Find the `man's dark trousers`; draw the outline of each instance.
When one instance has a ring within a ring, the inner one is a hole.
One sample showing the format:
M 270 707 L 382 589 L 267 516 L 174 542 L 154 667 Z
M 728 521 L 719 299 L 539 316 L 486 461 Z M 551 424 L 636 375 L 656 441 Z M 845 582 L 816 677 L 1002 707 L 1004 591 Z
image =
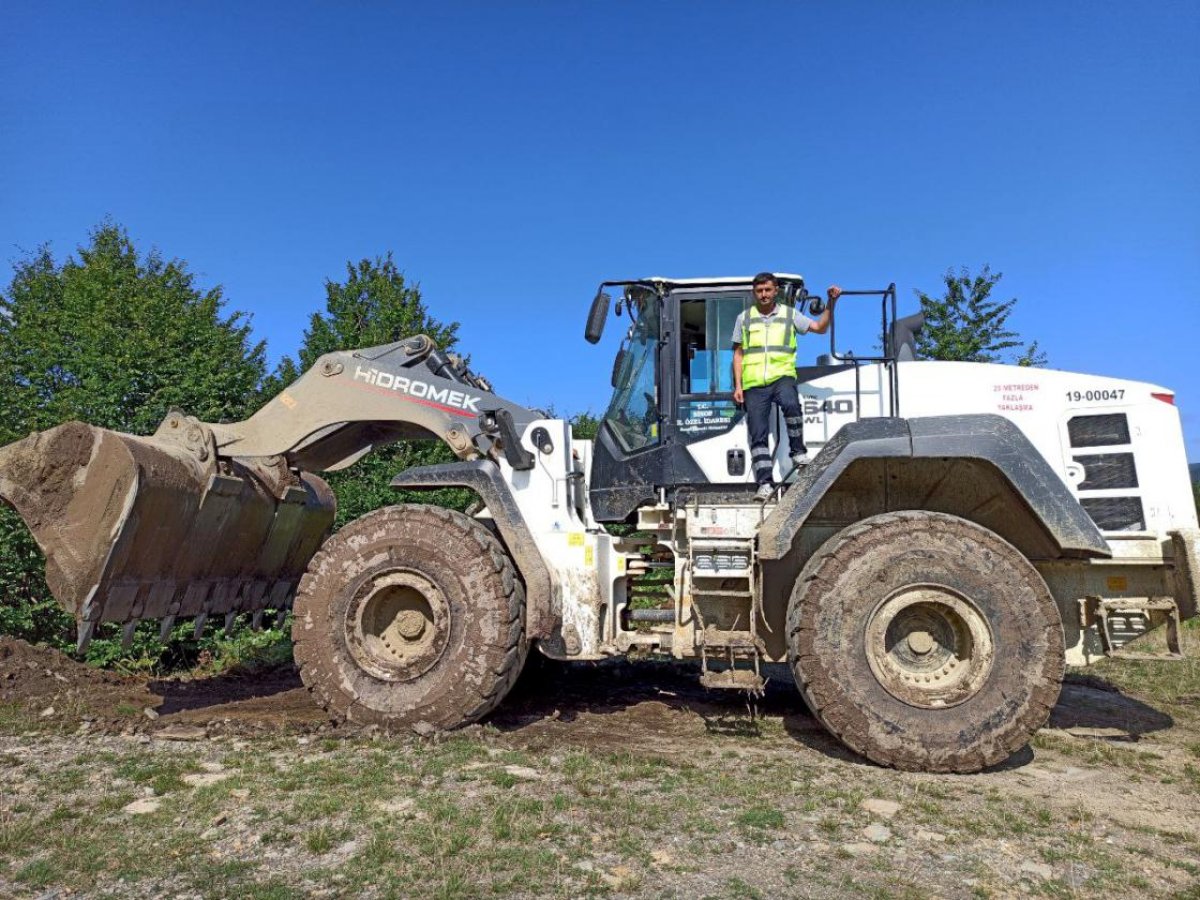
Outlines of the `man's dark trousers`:
M 802 436 L 803 411 L 798 395 L 795 378 L 785 376 L 769 384 L 745 389 L 744 395 L 750 443 L 750 452 L 753 475 L 759 485 L 771 482 L 773 463 L 768 441 L 769 437 L 773 405 L 778 405 L 784 416 L 791 454 L 802 454 L 807 451 Z

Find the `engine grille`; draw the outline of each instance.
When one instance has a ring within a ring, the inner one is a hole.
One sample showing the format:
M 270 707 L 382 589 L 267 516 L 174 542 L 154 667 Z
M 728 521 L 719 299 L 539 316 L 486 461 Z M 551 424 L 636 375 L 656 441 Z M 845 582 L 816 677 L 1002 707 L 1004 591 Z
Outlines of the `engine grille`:
M 1078 490 L 1098 490 L 1139 487 L 1133 453 L 1116 453 L 1075 456 L 1075 461 L 1084 467 L 1086 478 L 1078 486 Z
M 1102 531 L 1118 532 L 1123 531 L 1145 531 L 1145 523 L 1141 500 L 1137 497 L 1104 497 L 1102 498 L 1082 498 L 1080 502 L 1084 509 Z
M 1130 443 L 1130 434 L 1126 415 L 1122 413 L 1081 416 L 1071 418 L 1068 423 L 1070 442 L 1072 447 L 1091 447 L 1126 444 Z

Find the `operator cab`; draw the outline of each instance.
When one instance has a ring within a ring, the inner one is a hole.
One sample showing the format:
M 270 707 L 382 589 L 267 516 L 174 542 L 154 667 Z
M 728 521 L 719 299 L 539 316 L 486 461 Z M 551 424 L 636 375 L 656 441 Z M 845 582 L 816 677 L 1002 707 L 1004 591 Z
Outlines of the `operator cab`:
M 602 334 L 611 303 L 610 290 L 619 291 L 615 315 L 631 319 L 612 369 L 613 394 L 594 443 L 589 492 L 594 515 L 602 522 L 627 521 L 641 505 L 675 499 L 680 487 L 713 502 L 743 502 L 754 487 L 748 467 L 748 436 L 743 426 L 744 412 L 733 400 L 733 328 L 738 315 L 753 304 L 751 277 L 679 279 L 654 277 L 640 280 L 604 282 L 592 303 L 584 338 L 597 344 Z M 828 343 L 803 339 L 798 345 L 797 381 L 802 385 L 845 370 L 855 370 L 848 399 L 841 401 L 855 418 L 863 414 L 860 375 L 863 364 L 877 364 L 873 416 L 899 415 L 897 360 L 912 359 L 915 336 L 924 322 L 921 314 L 897 319 L 895 284 L 881 290 L 842 290 L 841 297 L 877 298 L 880 302 L 879 331 L 867 331 L 882 352 L 869 356 L 837 351 L 836 320 L 828 332 Z M 778 273 L 779 301 L 814 319 L 824 308 L 824 299 L 808 293 L 801 275 Z M 823 418 L 824 401 L 811 410 Z
M 605 288 L 620 289 L 615 313 L 631 320 L 613 365 L 612 383 L 614 390 L 594 445 L 590 493 L 594 512 L 600 521 L 623 521 L 643 504 L 656 502 L 659 486 L 690 486 L 703 491 L 739 497 L 754 487 L 747 468 L 748 449 L 743 410 L 733 402 L 733 328 L 739 314 L 753 305 L 752 278 L 673 279 L 657 278 L 603 284 L 594 302 L 585 337 L 595 344 L 611 301 Z M 779 301 L 812 317 L 820 313 L 821 299 L 808 294 L 800 275 L 778 274 Z M 730 439 L 716 442 L 711 449 L 723 457 L 713 465 L 699 465 L 696 444 L 724 435 Z M 807 366 L 797 372 L 801 381 L 845 367 L 826 357 L 822 365 Z M 813 355 L 813 348 L 802 345 L 801 354 Z

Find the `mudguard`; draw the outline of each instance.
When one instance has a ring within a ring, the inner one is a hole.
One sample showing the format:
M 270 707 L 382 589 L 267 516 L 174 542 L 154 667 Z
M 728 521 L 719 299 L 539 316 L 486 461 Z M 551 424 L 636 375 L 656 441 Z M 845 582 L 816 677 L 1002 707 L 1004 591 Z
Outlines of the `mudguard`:
M 555 575 L 546 565 L 513 497 L 496 464 L 488 460 L 474 460 L 414 467 L 395 476 L 390 483 L 394 489 L 437 489 L 451 487 L 463 487 L 474 491 L 480 496 L 496 524 L 501 537 L 512 556 L 526 588 L 527 634 L 531 638 L 548 636 L 557 625 L 558 590 Z
M 839 430 L 805 469 L 764 522 L 759 534 L 759 556 L 768 560 L 782 559 L 791 549 L 794 538 L 822 497 L 851 463 L 862 458 L 962 458 L 989 462 L 1001 473 L 1037 517 L 1063 557 L 1109 557 L 1112 553 L 1102 534 L 1052 468 L 1016 425 L 999 415 L 981 414 L 914 418 L 874 418 L 851 423 Z

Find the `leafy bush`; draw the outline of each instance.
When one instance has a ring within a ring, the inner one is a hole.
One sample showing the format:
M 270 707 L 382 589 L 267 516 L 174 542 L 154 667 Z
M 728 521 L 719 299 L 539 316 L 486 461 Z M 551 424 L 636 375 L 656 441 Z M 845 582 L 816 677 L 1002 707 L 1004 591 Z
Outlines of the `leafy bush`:
M 0 445 L 75 418 L 102 427 L 140 434 L 152 432 L 170 408 L 178 406 L 210 422 L 242 418 L 254 407 L 265 371 L 265 345 L 251 341 L 249 320 L 242 312 L 224 313 L 221 289 L 200 290 L 184 261 L 163 259 L 157 252 L 139 253 L 122 227 L 106 222 L 92 232 L 89 243 L 60 264 L 45 246 L 15 264 L 13 277 L 0 299 Z M 31 535 L 13 510 L 0 508 L 0 631 L 67 650 L 75 645 L 74 621 L 57 607 L 44 581 L 44 560 Z M 115 625 L 102 630 L 87 652 L 91 662 L 155 666 L 195 658 L 218 639 L 208 632 L 200 642 L 179 638 L 160 646 L 155 624 L 146 622 L 138 631 L 131 653 L 122 653 Z

